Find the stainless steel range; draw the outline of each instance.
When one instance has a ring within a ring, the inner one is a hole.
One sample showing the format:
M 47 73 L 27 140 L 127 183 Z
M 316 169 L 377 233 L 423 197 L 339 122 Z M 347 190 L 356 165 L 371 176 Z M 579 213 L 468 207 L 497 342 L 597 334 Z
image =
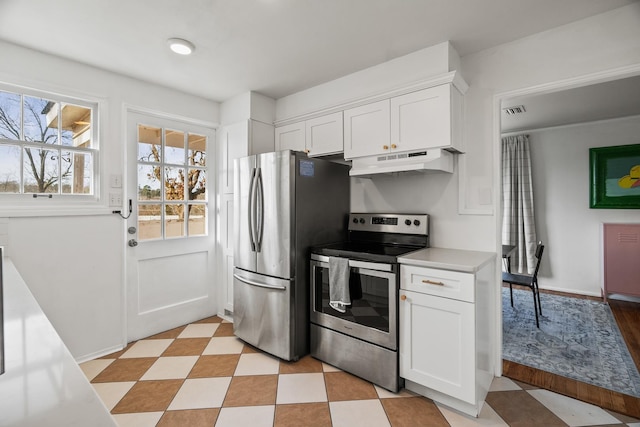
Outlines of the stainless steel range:
M 398 363 L 398 306 L 399 272 L 397 257 L 429 246 L 429 216 L 424 214 L 378 214 L 350 213 L 347 241 L 311 248 L 311 278 L 310 351 L 312 356 L 392 391 L 397 391 L 401 386 Z M 347 291 L 351 304 L 336 309 L 329 299 L 336 280 L 329 277 L 337 277 L 329 270 L 337 265 L 333 257 L 342 259 L 342 265 L 348 264 L 347 277 L 342 285 Z

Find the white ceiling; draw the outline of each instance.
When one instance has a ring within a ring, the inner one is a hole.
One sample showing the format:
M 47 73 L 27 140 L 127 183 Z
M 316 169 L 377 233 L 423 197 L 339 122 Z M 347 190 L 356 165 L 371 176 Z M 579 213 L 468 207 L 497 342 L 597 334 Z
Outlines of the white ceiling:
M 237 0 L 0 0 L 0 39 L 218 101 L 252 90 L 276 99 L 405 54 L 449 40 L 462 56 L 632 3 L 631 0 Z M 166 40 L 171 37 L 186 38 L 196 45 L 196 52 L 188 57 L 177 56 L 167 49 Z
M 640 116 L 640 76 L 637 76 L 540 95 L 517 97 L 503 101 L 503 109 L 501 123 L 503 133 L 509 133 L 557 126 L 590 122 L 615 118 L 634 116 Z M 505 115 L 504 108 L 523 106 L 526 112 L 516 115 Z

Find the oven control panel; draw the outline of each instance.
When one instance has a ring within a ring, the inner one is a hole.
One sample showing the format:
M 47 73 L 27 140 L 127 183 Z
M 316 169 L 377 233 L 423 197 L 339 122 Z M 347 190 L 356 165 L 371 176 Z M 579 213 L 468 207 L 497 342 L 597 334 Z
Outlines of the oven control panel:
M 428 235 L 429 225 L 429 216 L 426 214 L 382 214 L 360 213 L 351 213 L 349 217 L 349 230 L 356 231 L 380 232 L 393 233 L 413 234 Z

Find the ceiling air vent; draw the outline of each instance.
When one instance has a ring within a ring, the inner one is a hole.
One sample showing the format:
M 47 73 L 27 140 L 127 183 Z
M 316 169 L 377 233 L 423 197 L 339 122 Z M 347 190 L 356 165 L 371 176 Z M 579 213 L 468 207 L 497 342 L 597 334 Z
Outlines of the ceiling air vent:
M 517 105 L 519 106 L 515 106 L 503 108 L 503 111 L 508 115 L 512 115 L 521 114 L 525 112 L 526 112 L 524 105 Z

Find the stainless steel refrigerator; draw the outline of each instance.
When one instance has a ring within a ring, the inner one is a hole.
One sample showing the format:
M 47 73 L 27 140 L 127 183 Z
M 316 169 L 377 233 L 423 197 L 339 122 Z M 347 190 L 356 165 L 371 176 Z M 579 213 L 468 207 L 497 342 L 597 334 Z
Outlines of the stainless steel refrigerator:
M 285 360 L 296 360 L 309 352 L 309 254 L 309 248 L 314 245 L 344 240 L 349 210 L 350 183 L 348 166 L 324 160 L 309 158 L 303 153 L 286 150 L 241 158 L 234 161 L 234 231 L 235 235 L 234 258 L 234 305 L 233 318 L 235 335 L 244 341 L 262 350 Z

